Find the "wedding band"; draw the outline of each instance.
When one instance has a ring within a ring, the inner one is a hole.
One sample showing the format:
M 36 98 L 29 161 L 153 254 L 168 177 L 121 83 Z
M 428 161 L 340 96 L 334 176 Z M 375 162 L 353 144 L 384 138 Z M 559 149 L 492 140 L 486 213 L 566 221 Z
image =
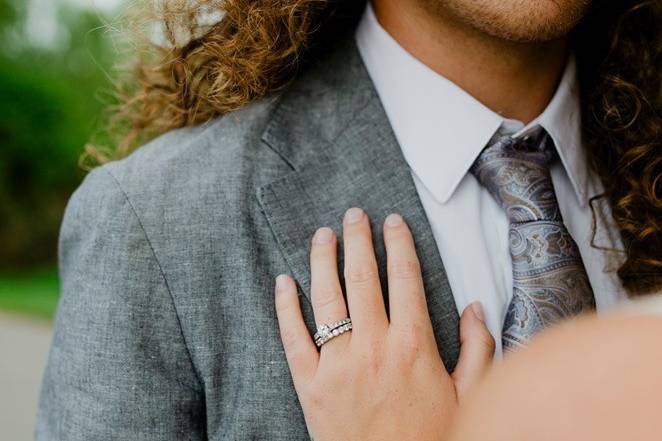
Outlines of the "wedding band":
M 317 331 L 314 335 L 314 339 L 317 346 L 320 347 L 332 339 L 348 331 L 352 330 L 352 322 L 350 318 L 345 318 L 345 319 L 335 322 L 331 324 L 323 324 L 317 327 Z

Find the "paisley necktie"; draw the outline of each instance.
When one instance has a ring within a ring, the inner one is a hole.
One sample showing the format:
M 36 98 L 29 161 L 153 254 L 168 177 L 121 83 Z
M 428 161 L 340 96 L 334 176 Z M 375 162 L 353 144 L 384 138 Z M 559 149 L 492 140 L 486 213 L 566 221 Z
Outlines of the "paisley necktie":
M 553 142 L 545 130 L 538 126 L 527 136 L 518 139 L 498 131 L 471 167 L 471 172 L 490 193 L 505 211 L 509 221 L 509 245 L 513 268 L 513 296 L 506 313 L 502 334 L 503 351 L 511 351 L 525 345 L 528 339 L 542 329 L 562 320 L 595 309 L 594 296 L 577 246 L 564 225 L 556 197 L 549 170 L 550 163 L 556 158 Z

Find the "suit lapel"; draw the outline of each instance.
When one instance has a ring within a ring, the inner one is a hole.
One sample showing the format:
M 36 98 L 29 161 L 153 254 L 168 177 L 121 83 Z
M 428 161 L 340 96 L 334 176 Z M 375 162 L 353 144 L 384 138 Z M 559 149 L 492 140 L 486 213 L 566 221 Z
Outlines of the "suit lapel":
M 422 267 L 429 309 L 438 344 L 448 368 L 455 367 L 459 347 L 458 314 L 438 250 L 407 165 L 353 41 L 344 41 L 337 50 L 304 74 L 282 98 L 262 139 L 291 165 L 292 171 L 258 189 L 258 199 L 276 239 L 305 297 L 310 299 L 310 273 L 309 260 L 310 240 L 317 227 L 328 226 L 340 234 L 342 230 L 342 216 L 349 207 L 359 206 L 367 212 L 372 222 L 375 247 L 385 294 L 387 289 L 385 252 L 382 239 L 382 222 L 389 213 L 398 212 L 404 216 L 413 232 Z

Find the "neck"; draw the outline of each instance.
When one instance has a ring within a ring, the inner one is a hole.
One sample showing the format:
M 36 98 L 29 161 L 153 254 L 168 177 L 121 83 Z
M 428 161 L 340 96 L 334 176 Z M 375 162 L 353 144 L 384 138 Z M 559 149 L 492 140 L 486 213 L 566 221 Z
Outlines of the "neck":
M 568 50 L 567 38 L 545 42 L 525 43 L 508 41 L 484 33 L 438 10 L 431 12 L 420 6 L 421 0 L 372 0 L 373 6 L 378 20 L 384 29 L 406 50 L 424 64 L 460 87 L 486 106 L 504 117 L 518 120 L 527 123 L 542 113 L 554 94 L 566 62 Z

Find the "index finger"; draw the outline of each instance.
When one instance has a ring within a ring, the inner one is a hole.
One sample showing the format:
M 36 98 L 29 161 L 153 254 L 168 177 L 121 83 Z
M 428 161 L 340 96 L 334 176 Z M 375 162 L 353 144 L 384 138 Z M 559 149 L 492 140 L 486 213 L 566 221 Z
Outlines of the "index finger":
M 295 387 L 298 391 L 300 385 L 312 378 L 316 370 L 319 359 L 319 355 L 306 326 L 303 319 L 296 287 L 294 280 L 286 275 L 281 275 L 276 279 L 275 302 L 277 316 L 282 342 Z

